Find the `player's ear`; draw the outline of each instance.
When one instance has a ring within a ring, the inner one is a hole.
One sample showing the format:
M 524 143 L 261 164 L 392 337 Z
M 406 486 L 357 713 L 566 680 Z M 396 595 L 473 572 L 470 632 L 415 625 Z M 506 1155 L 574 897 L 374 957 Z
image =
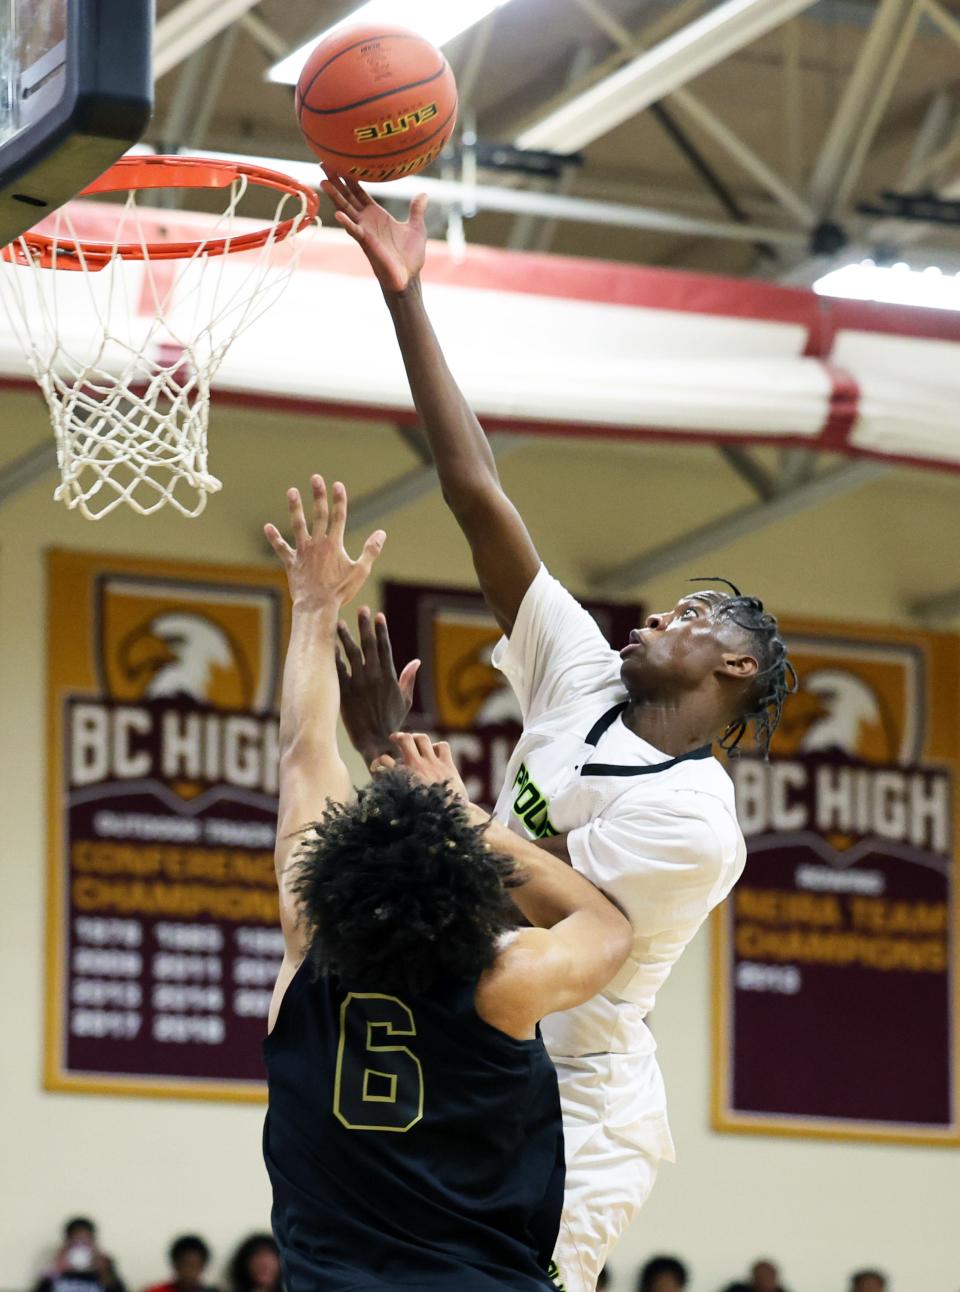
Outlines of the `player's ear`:
M 759 664 L 756 658 L 750 655 L 741 655 L 730 652 L 725 652 L 722 657 L 721 667 L 716 671 L 727 677 L 743 681 L 748 681 L 757 675 L 759 671 Z

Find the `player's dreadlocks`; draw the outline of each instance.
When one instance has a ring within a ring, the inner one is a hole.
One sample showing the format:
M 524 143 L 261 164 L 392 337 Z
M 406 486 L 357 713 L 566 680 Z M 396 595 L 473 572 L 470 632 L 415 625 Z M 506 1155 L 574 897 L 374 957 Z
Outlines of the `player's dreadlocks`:
M 709 582 L 725 584 L 734 594 L 723 598 L 714 609 L 714 617 L 734 623 L 750 636 L 753 650 L 757 657 L 758 671 L 747 694 L 748 708 L 728 726 L 718 744 L 729 754 L 735 757 L 739 752 L 738 747 L 752 721 L 756 746 L 764 758 L 768 757 L 770 744 L 781 719 L 783 705 L 787 697 L 798 690 L 798 679 L 794 667 L 787 657 L 787 647 L 780 634 L 777 619 L 765 610 L 761 599 L 743 595 L 738 587 L 725 578 L 717 576 L 701 576 L 691 582 Z
M 293 888 L 310 942 L 308 954 L 318 975 L 335 974 L 376 991 L 391 983 L 391 989 L 417 996 L 438 982 L 476 978 L 494 963 L 501 934 L 516 926 L 516 911 L 507 892 L 524 881 L 509 858 L 486 847 L 482 828 L 470 825 L 462 803 L 446 786 L 420 784 L 401 768 L 377 774 L 350 805 L 328 803 L 323 819 L 308 830 L 297 856 Z

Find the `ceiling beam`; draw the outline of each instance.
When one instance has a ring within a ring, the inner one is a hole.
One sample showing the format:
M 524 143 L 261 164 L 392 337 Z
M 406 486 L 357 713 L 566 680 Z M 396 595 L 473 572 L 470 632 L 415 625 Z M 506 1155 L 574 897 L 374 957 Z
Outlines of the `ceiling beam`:
M 793 187 L 719 117 L 714 111 L 686 88 L 675 91 L 669 98 L 670 103 L 677 106 L 701 131 L 709 136 L 742 170 L 771 195 L 781 208 L 803 227 L 811 228 L 817 223 L 815 210 Z
M 36 446 L 24 454 L 0 467 L 0 507 L 18 494 L 34 484 L 45 475 L 56 468 L 58 459 L 55 443 L 51 439 Z
M 907 613 L 913 618 L 922 622 L 941 622 L 951 620 L 960 615 L 960 588 L 953 588 L 946 592 L 912 601 L 906 607 Z
M 377 199 L 402 200 L 424 193 L 443 207 L 473 204 L 476 209 L 520 214 L 527 213 L 571 222 L 747 242 L 762 241 L 795 248 L 806 248 L 808 236 L 801 230 L 706 219 L 652 208 L 487 185 L 476 185 L 419 176 L 365 185 Z M 317 185 L 319 172 L 315 164 L 291 159 L 280 159 L 204 150 L 201 154 L 185 148 L 180 154 L 229 161 L 244 160 L 281 170 L 308 184 Z
M 947 90 L 941 89 L 933 94 L 914 137 L 907 160 L 900 173 L 897 185 L 899 192 L 914 191 L 923 185 L 931 175 L 935 176 L 940 163 L 931 163 L 947 140 L 953 111 L 953 98 Z
M 798 188 L 802 186 L 804 174 L 804 129 L 802 51 L 800 24 L 796 21 L 785 23 L 782 29 L 783 66 L 782 87 L 782 108 L 784 163 L 789 183 Z
M 677 108 L 734 161 L 739 167 L 772 196 L 786 212 L 803 226 L 811 228 L 817 223 L 816 214 L 803 198 L 738 135 L 719 118 L 715 110 L 707 106 L 687 88 L 680 88 L 668 97 L 669 106 Z M 640 38 L 634 38 L 625 26 L 605 9 L 599 0 L 574 0 L 577 4 L 619 47 L 626 58 L 639 56 L 649 47 L 650 41 L 647 32 Z
M 919 6 L 915 2 L 907 10 L 881 73 L 876 82 L 863 119 L 853 139 L 843 174 L 835 189 L 834 204 L 837 209 L 844 209 L 848 205 L 861 175 L 877 131 L 896 88 L 905 61 L 915 35 L 920 14 Z
M 920 0 L 921 6 L 942 32 L 960 46 L 960 21 L 937 0 Z
M 154 76 L 158 80 L 190 55 L 239 19 L 257 4 L 259 0 L 182 0 L 181 4 L 158 20 L 155 28 L 153 52 Z
M 865 461 L 853 461 L 816 477 L 794 489 L 712 521 L 623 563 L 594 573 L 590 580 L 591 590 L 605 595 L 625 593 L 652 579 L 698 559 L 773 524 L 852 491 L 885 475 L 892 469 L 885 464 Z
M 607 78 L 566 103 L 520 134 L 517 146 L 535 149 L 579 150 L 641 112 L 646 107 L 673 92 L 802 11 L 811 7 L 815 0 L 728 0 L 633 60 Z
M 348 511 L 347 532 L 367 529 L 382 522 L 388 515 L 429 495 L 439 488 L 439 479 L 433 462 L 416 466 L 352 502 Z M 493 433 L 488 438 L 491 450 L 498 462 L 524 448 L 529 438 L 509 433 Z
M 863 130 L 877 86 L 889 61 L 908 12 L 914 5 L 914 0 L 879 0 L 873 22 L 865 38 L 853 70 L 849 76 L 812 174 L 808 196 L 810 201 L 823 216 L 833 214 L 837 206 L 837 195 L 859 134 Z
M 721 443 L 717 446 L 720 454 L 734 472 L 747 483 L 758 497 L 763 500 L 769 500 L 777 494 L 777 483 L 767 470 L 752 456 L 748 450 L 738 445 Z
M 240 25 L 268 58 L 273 62 L 279 61 L 287 56 L 291 51 L 291 44 L 257 13 L 249 11 L 240 20 Z

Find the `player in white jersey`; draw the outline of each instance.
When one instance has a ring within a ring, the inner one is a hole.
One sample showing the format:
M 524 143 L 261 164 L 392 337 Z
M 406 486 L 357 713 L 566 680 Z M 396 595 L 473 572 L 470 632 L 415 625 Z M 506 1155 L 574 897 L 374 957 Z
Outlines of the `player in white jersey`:
M 366 252 L 391 312 L 415 402 L 429 439 L 445 498 L 470 544 L 481 589 L 505 636 L 493 655 L 518 695 L 525 725 L 496 808 L 496 818 L 566 859 L 618 902 L 631 919 L 634 935 L 631 957 L 609 989 L 583 1006 L 544 1019 L 543 1032 L 560 1080 L 568 1168 L 564 1215 L 556 1260 L 570 1292 L 593 1292 L 600 1267 L 653 1186 L 658 1163 L 674 1156 L 655 1044 L 644 1020 L 672 966 L 713 908 L 727 895 L 743 869 L 746 848 L 736 819 L 732 781 L 711 753 L 711 745 L 734 748 L 752 721 L 765 751 L 794 678 L 775 620 L 755 598 L 709 590 L 693 593 L 633 631 L 623 651 L 613 651 L 591 617 L 545 569 L 524 524 L 502 488 L 486 438 L 449 372 L 423 306 L 419 276 L 425 257 L 424 198 L 414 201 L 408 223 L 397 222 L 352 182 L 336 179 L 324 185 L 342 224 Z M 354 742 L 369 762 L 381 753 L 409 703 L 411 669 L 396 684 L 384 621 L 361 614 L 361 653 L 343 626 L 340 638 L 351 667 L 341 664 L 344 716 Z

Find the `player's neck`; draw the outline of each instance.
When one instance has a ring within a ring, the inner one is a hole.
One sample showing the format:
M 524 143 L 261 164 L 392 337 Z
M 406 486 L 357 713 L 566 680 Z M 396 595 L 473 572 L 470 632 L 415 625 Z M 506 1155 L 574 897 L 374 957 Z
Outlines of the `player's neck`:
M 630 700 L 622 716 L 623 723 L 631 732 L 671 757 L 678 757 L 712 743 L 714 736 L 713 724 L 703 710 L 701 697 L 689 696 L 676 701 Z

